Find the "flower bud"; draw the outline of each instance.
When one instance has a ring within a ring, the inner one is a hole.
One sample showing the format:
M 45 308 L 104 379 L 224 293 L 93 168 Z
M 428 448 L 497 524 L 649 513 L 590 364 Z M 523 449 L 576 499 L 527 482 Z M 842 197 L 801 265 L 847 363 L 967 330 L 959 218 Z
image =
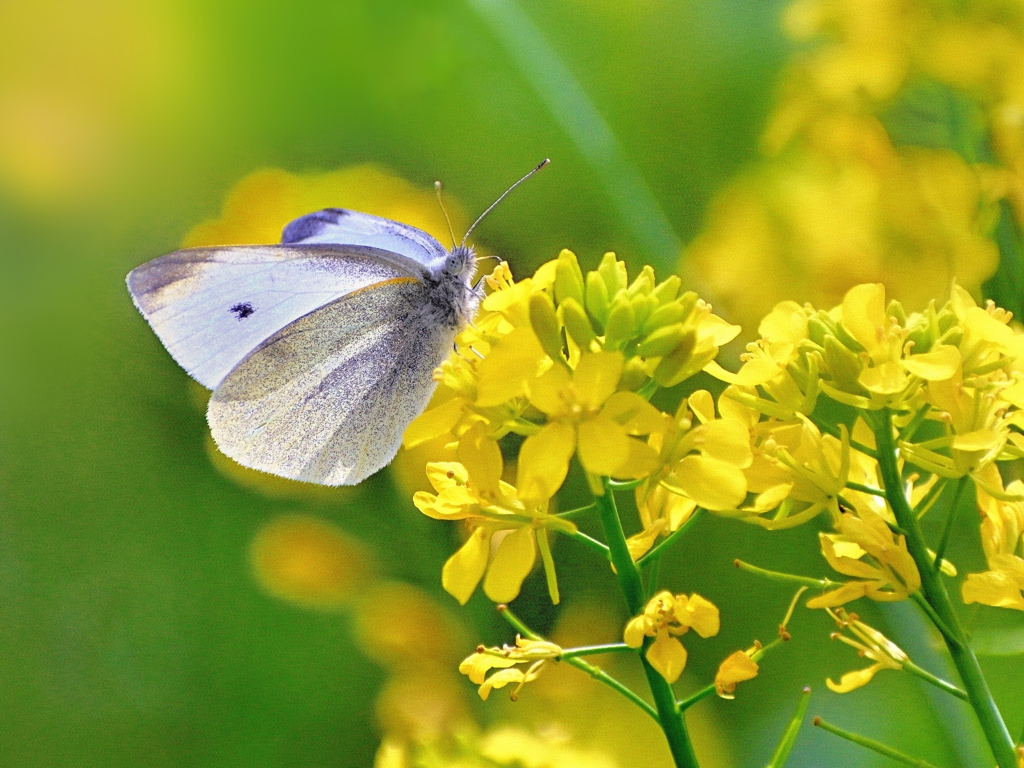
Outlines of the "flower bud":
M 608 314 L 605 332 L 605 348 L 612 350 L 619 349 L 634 336 L 636 329 L 636 317 L 632 304 L 623 290 L 615 299 Z
M 689 329 L 682 323 L 675 323 L 671 325 L 661 327 L 649 334 L 639 345 L 637 353 L 644 357 L 662 357 L 673 351 L 682 341 Z M 688 333 L 693 334 L 692 328 Z
M 613 252 L 608 252 L 604 256 L 598 268 L 598 272 L 606 285 L 608 295 L 614 297 L 618 291 L 627 288 L 627 273 L 626 266 L 624 262 L 617 261 Z
M 555 362 L 563 361 L 561 328 L 555 310 L 554 305 L 547 293 L 543 292 L 532 293 L 529 302 L 529 313 L 531 325 L 545 352 Z
M 555 283 L 555 298 L 559 305 L 568 298 L 572 298 L 581 304 L 584 302 L 584 279 L 575 254 L 567 249 L 563 249 L 558 256 Z
M 676 275 L 672 275 L 654 288 L 653 295 L 657 300 L 659 305 L 665 305 L 674 301 L 678 293 L 681 283 L 681 279 Z
M 836 386 L 845 392 L 861 392 L 862 388 L 858 381 L 863 365 L 861 359 L 834 336 L 826 336 L 824 340 L 824 360 L 826 369 L 833 379 Z
M 661 386 L 666 387 L 672 386 L 685 378 L 691 372 L 692 366 L 688 365 L 692 360 L 692 356 L 697 340 L 695 331 L 691 328 L 685 331 L 676 347 L 660 361 L 651 377 Z M 712 349 L 712 358 L 717 350 Z
M 591 342 L 595 340 L 596 335 L 589 318 L 580 303 L 571 298 L 567 298 L 559 307 L 558 312 L 567 332 L 574 342 L 583 350 L 589 350 Z
M 597 272 L 588 272 L 586 280 L 586 308 L 590 315 L 597 321 L 602 329 L 606 321 L 610 305 L 610 301 L 608 289 L 601 275 Z
M 655 275 L 652 267 L 645 265 L 640 273 L 626 291 L 630 297 L 635 297 L 649 294 L 653 290 L 655 283 Z

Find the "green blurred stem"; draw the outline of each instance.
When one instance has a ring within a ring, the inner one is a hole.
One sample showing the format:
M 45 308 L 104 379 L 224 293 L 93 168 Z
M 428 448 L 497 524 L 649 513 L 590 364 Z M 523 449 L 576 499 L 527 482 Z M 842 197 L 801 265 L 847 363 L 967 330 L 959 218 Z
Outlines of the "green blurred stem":
M 645 598 L 640 571 L 630 555 L 608 478 L 602 478 L 604 493 L 595 499 L 599 512 L 618 580 L 631 616 L 639 615 L 645 607 Z M 640 657 L 657 710 L 661 726 L 677 768 L 697 768 L 698 764 L 682 714 L 677 705 L 671 686 L 647 660 L 646 653 L 654 638 L 647 637 L 644 642 Z
M 554 516 L 561 518 L 570 518 L 584 514 L 595 510 L 596 509 L 595 505 L 592 504 L 564 512 L 558 513 Z
M 679 257 L 680 243 L 672 225 L 637 168 L 629 159 L 616 136 L 579 82 L 541 32 L 514 0 L 469 0 L 469 4 L 486 24 L 572 141 L 606 191 L 622 220 L 642 250 L 662 263 L 674 264 Z
M 745 562 L 736 558 L 734 562 L 735 567 L 747 572 L 775 581 L 786 583 L 792 583 L 824 589 L 842 586 L 843 582 L 835 582 L 828 579 L 818 579 L 764 569 Z
M 920 573 L 923 597 L 941 622 L 941 629 L 948 648 L 999 768 L 1016 768 L 1017 764 L 1013 741 L 992 696 L 976 657 L 970 647 L 943 582 L 935 570 L 918 521 L 904 493 L 902 479 L 897 461 L 898 454 L 893 435 L 892 415 L 887 407 L 879 412 L 872 425 L 876 437 L 877 456 L 888 501 L 898 524 L 905 532 L 907 548 Z
M 847 488 L 864 493 L 884 498 L 885 494 L 884 490 L 869 487 L 855 482 L 849 481 L 845 484 Z
M 940 570 L 960 503 L 961 497 L 970 478 L 966 475 L 958 481 L 953 498 L 947 514 L 947 519 L 936 554 L 933 569 L 937 575 Z
M 577 541 L 598 553 L 605 559 L 610 559 L 610 554 L 609 549 L 606 545 L 584 533 L 578 531 L 564 534 Z
M 685 523 L 637 561 L 636 565 L 641 568 L 653 562 L 657 562 L 667 549 L 671 546 L 689 530 L 699 518 L 703 516 L 704 512 L 703 508 L 697 507 Z
M 610 653 L 635 651 L 624 643 L 611 643 L 605 644 L 578 647 L 564 650 L 560 658 L 566 661 L 574 658 L 583 656 Z
M 872 739 L 837 727 L 825 721 L 819 717 L 815 717 L 813 721 L 814 725 L 840 737 L 907 765 L 917 768 L 935 768 L 930 763 L 907 755 Z
M 965 691 L 923 669 L 912 662 L 908 660 L 903 663 L 903 668 L 912 674 L 940 689 L 964 701 L 969 701 L 969 697 Z
M 601 668 L 587 662 L 580 658 L 563 658 L 565 662 L 585 672 L 595 679 L 615 690 L 640 708 L 660 725 L 660 721 L 657 711 L 628 687 L 605 672 Z M 498 611 L 509 624 L 523 637 L 534 640 L 544 640 L 544 638 L 527 627 L 505 604 L 498 605 Z
M 797 737 L 807 710 L 811 691 L 808 686 L 802 689 L 802 696 L 792 717 L 769 763 L 765 768 L 782 768 L 788 758 Z

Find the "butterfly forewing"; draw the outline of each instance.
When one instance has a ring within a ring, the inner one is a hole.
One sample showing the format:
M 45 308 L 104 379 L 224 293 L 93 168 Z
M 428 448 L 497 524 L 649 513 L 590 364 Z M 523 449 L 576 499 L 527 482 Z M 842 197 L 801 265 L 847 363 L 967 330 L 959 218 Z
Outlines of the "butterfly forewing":
M 283 230 L 281 243 L 328 244 L 347 244 L 362 245 L 392 251 L 425 265 L 445 258 L 448 252 L 431 235 L 417 228 L 398 222 L 346 209 L 328 208 L 304 216 L 289 223 Z
M 422 264 L 401 254 L 360 245 L 339 246 L 304 244 L 300 245 L 243 246 L 185 249 L 142 264 L 128 275 L 128 286 L 134 301 L 176 361 L 202 385 L 214 389 L 235 366 L 259 344 L 289 324 L 337 298 L 379 282 L 401 278 L 422 279 L 425 273 Z
M 450 350 L 456 330 L 440 325 L 426 326 L 420 319 L 429 299 L 425 285 L 412 279 L 397 279 L 342 297 L 302 317 L 270 337 L 233 369 L 211 398 L 208 415 L 211 431 L 222 451 L 245 466 L 297 479 L 331 485 L 356 483 L 389 463 L 396 452 L 406 425 L 423 410 L 435 386 L 431 373 Z

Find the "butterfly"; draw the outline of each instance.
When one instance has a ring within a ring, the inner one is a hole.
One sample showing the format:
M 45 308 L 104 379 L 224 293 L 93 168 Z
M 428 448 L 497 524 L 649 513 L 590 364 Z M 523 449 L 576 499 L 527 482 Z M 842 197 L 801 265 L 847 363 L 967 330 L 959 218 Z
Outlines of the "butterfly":
M 213 391 L 206 413 L 212 436 L 222 452 L 244 466 L 294 479 L 328 485 L 354 485 L 389 464 L 399 449 L 405 428 L 426 406 L 436 386 L 432 373 L 453 349 L 455 336 L 474 317 L 481 296 L 473 281 L 477 258 L 466 240 L 475 227 L 509 192 L 547 164 L 547 159 L 503 193 L 472 225 L 460 244 L 448 250 L 427 233 L 406 224 L 346 209 L 328 208 L 299 217 L 284 228 L 280 244 L 191 248 L 165 255 L 133 269 L 126 278 L 131 298 L 174 359 L 198 382 Z

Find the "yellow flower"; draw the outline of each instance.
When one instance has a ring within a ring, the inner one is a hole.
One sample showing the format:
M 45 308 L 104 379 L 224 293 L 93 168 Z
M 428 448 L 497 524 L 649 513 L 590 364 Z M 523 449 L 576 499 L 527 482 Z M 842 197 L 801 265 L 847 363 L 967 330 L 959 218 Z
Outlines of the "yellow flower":
M 515 700 L 521 687 L 526 683 L 536 679 L 547 661 L 560 658 L 562 651 L 561 647 L 548 641 L 532 640 L 517 636 L 515 646 L 505 646 L 501 648 L 486 648 L 480 645 L 475 652 L 460 663 L 459 671 L 467 676 L 474 684 L 479 685 L 479 696 L 486 701 L 492 689 L 501 688 L 511 683 L 518 683 L 510 697 Z M 525 670 L 514 667 L 518 664 L 530 664 Z M 500 670 L 487 677 L 487 673 L 494 669 Z
M 968 574 L 962 588 L 964 603 L 980 603 L 991 606 L 1024 610 L 1024 559 L 1017 554 L 1024 541 L 1024 501 L 1010 501 L 992 496 L 979 484 L 977 490 L 978 507 L 982 517 L 981 528 L 981 540 L 990 570 L 985 572 Z M 996 491 L 1002 491 L 1001 479 L 995 467 L 988 467 L 984 473 L 988 487 Z M 1024 483 L 1016 479 L 1007 486 L 1006 492 L 1016 495 L 1024 495 Z
M 484 578 L 484 593 L 495 602 L 509 602 L 517 596 L 523 581 L 534 566 L 538 544 L 542 551 L 544 566 L 548 572 L 552 601 L 558 603 L 553 560 L 544 552 L 549 551 L 547 530 L 575 531 L 575 524 L 548 514 L 548 498 L 535 499 L 528 504 L 521 499 L 515 487 L 500 480 L 500 454 L 497 462 L 477 461 L 478 469 L 472 475 L 461 463 L 437 462 L 426 465 L 428 477 L 437 493 L 417 492 L 412 500 L 419 510 L 430 517 L 442 520 L 465 520 L 471 532 L 465 543 L 446 563 L 442 571 L 442 587 L 464 605 Z M 482 480 L 476 472 L 495 471 L 492 480 Z
M 624 641 L 630 648 L 641 648 L 647 636 L 655 638 L 646 651 L 646 660 L 670 683 L 675 682 L 683 671 L 687 660 L 687 651 L 677 637 L 692 628 L 702 637 L 706 638 L 717 634 L 720 627 L 719 608 L 696 593 L 689 596 L 662 591 L 649 601 L 643 612 L 629 621 L 624 629 Z
M 565 366 L 556 365 L 528 384 L 530 403 L 548 417 L 548 423 L 525 441 L 520 452 L 520 490 L 525 497 L 534 498 L 554 495 L 566 476 L 570 457 L 576 452 L 585 470 L 592 475 L 625 478 L 642 477 L 655 466 L 655 453 L 636 435 L 647 435 L 661 428 L 662 422 L 659 412 L 635 392 L 616 391 L 623 371 L 624 359 L 620 352 L 601 352 L 582 354 L 574 370 L 570 372 Z M 529 469 L 524 471 L 523 462 L 529 462 Z
M 752 679 L 758 675 L 759 665 L 753 660 L 752 655 L 757 647 L 749 650 L 738 650 L 725 659 L 720 665 L 715 678 L 715 685 L 718 696 L 725 699 L 735 699 L 735 691 L 737 683 Z
M 310 608 L 331 609 L 344 604 L 366 584 L 371 571 L 367 557 L 360 544 L 335 525 L 308 515 L 292 514 L 279 516 L 262 527 L 250 544 L 249 557 L 255 577 L 262 586 L 274 595 Z
M 901 669 L 909 660 L 906 654 L 890 640 L 873 628 L 860 621 L 856 614 L 847 614 L 841 607 L 836 613 L 826 608 L 839 627 L 839 631 L 831 633 L 831 638 L 839 640 L 858 650 L 859 655 L 876 662 L 869 667 L 844 674 L 838 684 L 829 678 L 825 681 L 829 689 L 838 693 L 845 693 L 866 685 L 879 670 L 886 669 Z M 843 630 L 849 630 L 853 637 L 843 634 Z
M 862 509 L 858 514 L 842 513 L 837 526 L 837 534 L 819 534 L 823 556 L 836 571 L 858 579 L 808 601 L 807 606 L 811 608 L 825 608 L 834 607 L 864 596 L 880 601 L 895 601 L 903 599 L 920 588 L 920 576 L 915 563 L 907 550 L 904 536 L 894 534 L 882 517 L 867 509 Z

